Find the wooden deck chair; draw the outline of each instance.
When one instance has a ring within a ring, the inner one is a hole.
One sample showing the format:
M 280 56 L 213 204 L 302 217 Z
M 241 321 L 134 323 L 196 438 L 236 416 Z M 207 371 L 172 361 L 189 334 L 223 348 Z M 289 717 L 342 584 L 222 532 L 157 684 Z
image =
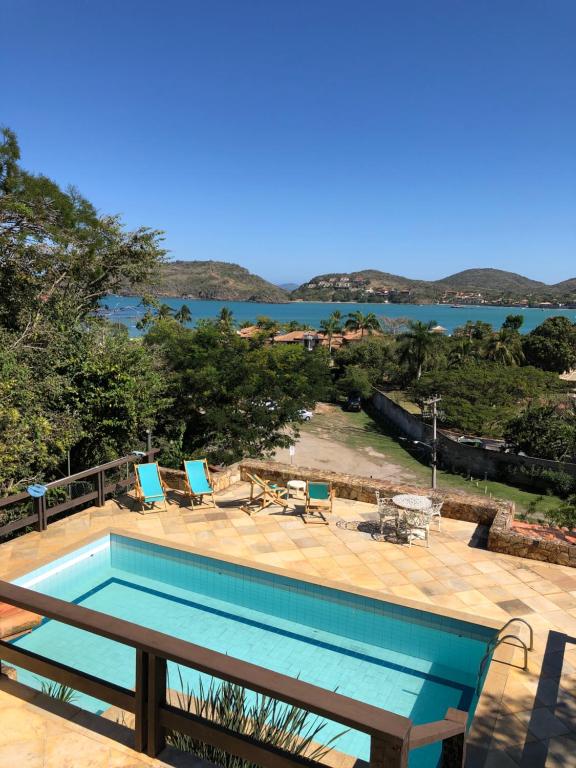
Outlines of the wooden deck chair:
M 211 497 L 211 506 L 216 507 L 214 496 L 214 491 L 211 482 L 207 459 L 201 459 L 199 460 L 190 460 L 184 461 L 185 485 L 185 494 L 190 497 L 192 504 L 194 499 L 198 499 L 202 505 L 204 495 Z
M 248 478 L 251 484 L 249 504 L 242 508 L 250 514 L 251 512 L 251 506 L 254 502 L 258 503 L 260 511 L 271 505 L 276 504 L 286 509 L 289 505 L 287 500 L 288 494 L 288 489 L 266 481 L 255 474 L 247 474 Z M 257 489 L 261 490 L 259 494 L 255 495 Z
M 333 507 L 333 497 L 334 495 L 331 483 L 321 482 L 313 482 L 307 481 L 306 489 L 305 514 L 313 514 L 316 510 L 327 525 L 328 523 L 322 510 L 326 510 L 332 513 Z
M 160 474 L 159 468 L 157 463 L 135 464 L 135 490 L 136 498 L 141 502 L 141 514 L 146 513 L 145 505 L 151 505 L 150 513 L 153 511 L 154 504 L 163 502 L 165 510 L 167 510 L 167 504 L 166 495 L 167 487 L 163 481 Z

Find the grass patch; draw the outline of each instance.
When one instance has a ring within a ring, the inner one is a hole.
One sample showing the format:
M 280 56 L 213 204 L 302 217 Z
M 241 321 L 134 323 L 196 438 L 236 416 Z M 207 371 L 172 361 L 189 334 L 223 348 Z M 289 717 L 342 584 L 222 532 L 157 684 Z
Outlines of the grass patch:
M 422 461 L 407 450 L 408 441 L 398 438 L 364 412 L 356 413 L 349 413 L 335 407 L 328 412 L 318 414 L 309 422 L 302 426 L 303 431 L 321 435 L 328 433 L 331 439 L 352 448 L 360 450 L 368 448 L 382 454 L 386 460 L 411 473 L 414 477 L 415 484 L 429 487 L 431 482 L 431 468 L 426 465 L 424 455 Z M 531 511 L 530 517 L 536 519 L 543 518 L 546 511 L 558 507 L 563 501 L 557 496 L 542 496 L 537 493 L 526 491 L 504 483 L 476 478 L 470 479 L 438 469 L 438 488 L 458 490 L 474 494 L 503 499 L 514 503 L 519 513 Z M 359 467 L 363 460 L 359 457 Z

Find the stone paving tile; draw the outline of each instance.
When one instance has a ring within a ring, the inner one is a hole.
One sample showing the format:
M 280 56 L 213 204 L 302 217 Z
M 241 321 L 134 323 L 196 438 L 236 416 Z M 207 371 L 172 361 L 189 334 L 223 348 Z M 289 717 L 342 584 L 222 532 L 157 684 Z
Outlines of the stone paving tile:
M 480 701 L 471 737 L 468 765 L 472 768 L 519 768 L 576 764 L 576 575 L 572 569 L 493 553 L 474 546 L 478 532 L 474 524 L 443 518 L 441 531 L 431 530 L 431 547 L 377 541 L 368 533 L 354 529 L 353 522 L 375 520 L 374 506 L 337 498 L 329 525 L 301 519 L 298 500 L 296 514 L 286 514 L 273 508 L 248 517 L 240 508 L 248 494 L 249 485 L 237 484 L 218 496 L 219 510 L 199 509 L 170 504 L 168 512 L 138 515 L 130 504 L 108 502 L 104 509 L 89 509 L 51 525 L 42 535 L 34 532 L 0 545 L 0 578 L 9 579 L 74 546 L 87 536 L 112 527 L 239 557 L 302 574 L 369 589 L 443 609 L 446 605 L 479 620 L 490 617 L 503 623 L 511 616 L 525 615 L 535 629 L 535 650 L 530 656 L 528 673 L 493 662 L 490 671 L 497 684 Z M 23 699 L 5 691 L 0 685 L 0 765 L 67 766 L 71 750 L 82 757 L 81 764 L 101 768 L 134 768 L 146 765 L 165 765 L 160 761 L 151 761 L 90 728 L 80 719 L 75 724 L 34 705 L 35 691 Z

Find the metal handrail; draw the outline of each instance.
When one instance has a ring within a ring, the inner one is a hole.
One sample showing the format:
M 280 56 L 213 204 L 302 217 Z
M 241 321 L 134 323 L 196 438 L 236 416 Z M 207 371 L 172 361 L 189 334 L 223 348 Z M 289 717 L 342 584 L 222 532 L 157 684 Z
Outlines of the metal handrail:
M 488 641 L 485 654 L 481 660 L 477 677 L 476 694 L 479 696 L 481 680 L 487 660 L 491 652 L 493 653 L 499 645 L 506 641 L 514 640 L 518 641 L 517 647 L 522 647 L 524 650 L 524 661 L 523 670 L 526 671 L 528 667 L 528 651 L 532 651 L 534 647 L 533 642 L 533 629 L 529 623 L 524 619 L 519 617 L 513 617 L 506 622 L 498 631 L 495 636 Z M 508 633 L 502 637 L 502 633 L 514 622 L 520 622 L 526 625 L 529 630 L 529 646 L 519 636 Z M 508 642 L 508 644 L 515 645 L 515 643 Z

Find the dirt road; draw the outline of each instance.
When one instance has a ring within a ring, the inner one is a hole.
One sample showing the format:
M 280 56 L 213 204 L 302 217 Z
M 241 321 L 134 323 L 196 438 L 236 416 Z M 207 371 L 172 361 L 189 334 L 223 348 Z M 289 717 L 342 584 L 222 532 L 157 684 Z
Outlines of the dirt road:
M 333 405 L 319 404 L 313 419 L 302 428 L 301 436 L 295 446 L 294 465 L 304 466 L 360 475 L 377 479 L 398 481 L 410 483 L 418 480 L 417 476 L 408 470 L 391 461 L 389 457 L 370 446 L 367 431 L 356 425 L 350 415 Z M 275 460 L 290 464 L 291 458 L 287 449 L 276 451 Z

